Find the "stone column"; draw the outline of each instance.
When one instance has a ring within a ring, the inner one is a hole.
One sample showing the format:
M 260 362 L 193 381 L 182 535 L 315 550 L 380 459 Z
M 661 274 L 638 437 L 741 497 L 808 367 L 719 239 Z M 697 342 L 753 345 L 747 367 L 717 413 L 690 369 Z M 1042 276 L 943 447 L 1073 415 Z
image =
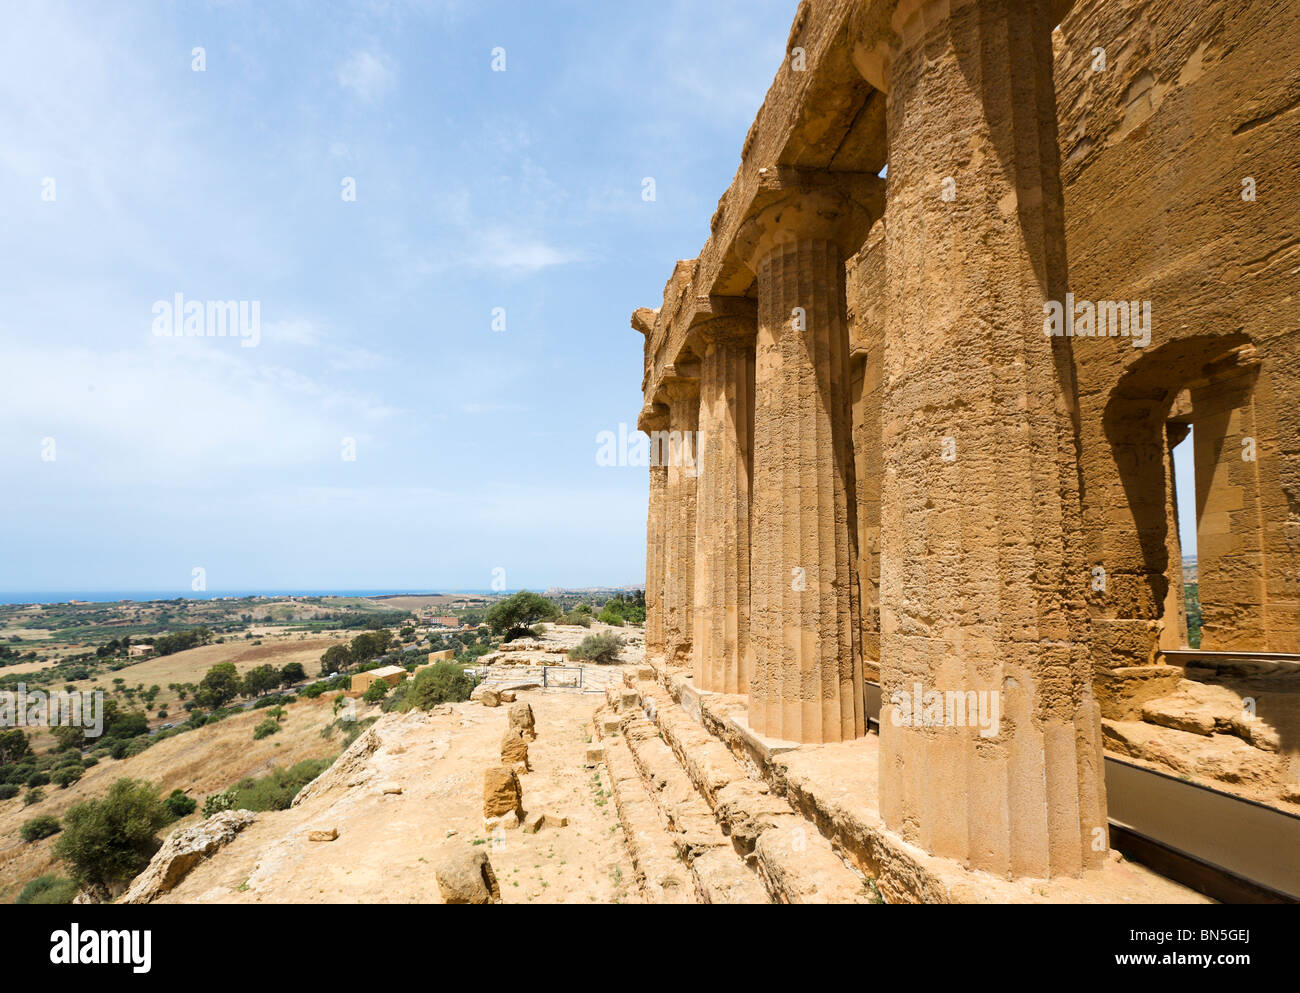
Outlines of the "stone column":
M 752 316 L 714 319 L 696 329 L 702 346 L 699 424 L 701 462 L 698 489 L 695 564 L 695 619 L 693 641 L 695 683 L 700 689 L 736 694 L 749 692 L 744 656 L 748 648 L 750 599 L 750 517 L 754 399 L 754 361 L 755 321 Z
M 1165 487 L 1166 497 L 1166 547 L 1168 554 L 1167 577 L 1169 582 L 1163 609 L 1159 648 L 1174 650 L 1188 647 L 1188 634 L 1185 590 L 1178 516 L 1178 496 L 1173 449 L 1185 439 L 1190 430 L 1189 423 L 1171 420 L 1166 423 Z
M 699 380 L 675 376 L 665 380 L 669 422 L 668 464 L 666 469 L 667 513 L 665 519 L 664 607 L 665 659 L 672 666 L 689 666 L 692 660 L 691 643 L 694 599 L 697 481 L 699 474 L 696 443 L 699 409 Z
M 1036 0 L 900 0 L 892 49 L 855 61 L 888 92 L 889 165 L 885 279 L 889 294 L 884 352 L 881 608 L 883 695 L 880 795 L 887 827 L 929 851 L 1005 877 L 1073 875 L 1104 863 L 1107 841 L 1099 710 L 1092 695 L 1077 452 L 1077 401 L 1069 339 L 1044 336 L 1045 301 L 1064 301 L 1067 279 L 1049 8 Z
M 638 421 L 638 429 L 650 435 L 649 502 L 647 525 L 646 597 L 646 619 L 645 636 L 647 657 L 661 657 L 665 654 L 664 581 L 666 519 L 668 511 L 668 469 L 663 446 L 660 442 L 668 428 L 668 412 L 665 406 L 651 404 L 642 414 Z
M 773 202 L 754 214 L 738 235 L 757 279 L 758 301 L 754 444 L 754 506 L 751 527 L 750 726 L 767 737 L 815 743 L 849 740 L 866 733 L 857 594 L 857 512 L 852 442 L 851 377 L 845 295 L 845 259 L 862 241 L 873 217 L 870 208 L 850 195 L 854 182 L 824 174 L 772 180 Z M 874 177 L 858 178 L 857 187 L 871 198 L 878 192 Z M 873 199 L 876 218 L 881 205 Z
M 1193 435 L 1197 500 L 1198 585 L 1203 621 L 1201 649 L 1269 651 L 1265 551 L 1260 479 L 1261 439 L 1257 425 L 1253 394 L 1261 363 L 1251 347 L 1245 347 L 1212 364 L 1205 379 L 1192 384 Z

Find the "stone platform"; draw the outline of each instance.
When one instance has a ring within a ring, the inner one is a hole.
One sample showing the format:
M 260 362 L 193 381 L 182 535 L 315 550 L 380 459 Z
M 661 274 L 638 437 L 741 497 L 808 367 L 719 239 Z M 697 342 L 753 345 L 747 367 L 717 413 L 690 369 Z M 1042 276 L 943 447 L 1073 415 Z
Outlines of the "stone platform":
M 1208 903 L 1207 898 L 1111 851 L 1103 866 L 1076 878 L 1007 880 L 982 871 L 968 869 L 955 860 L 932 856 L 886 829 L 879 812 L 878 791 L 879 737 L 873 733 L 850 742 L 811 745 L 766 738 L 748 727 L 745 697 L 697 690 L 687 670 L 667 666 L 661 659 L 651 658 L 640 671 L 627 673 L 628 685 L 639 686 L 642 706 L 659 713 L 666 707 L 679 707 L 722 743 L 744 764 L 752 778 L 762 781 L 813 824 L 839 854 L 871 880 L 888 903 Z M 653 698 L 650 675 L 663 698 Z

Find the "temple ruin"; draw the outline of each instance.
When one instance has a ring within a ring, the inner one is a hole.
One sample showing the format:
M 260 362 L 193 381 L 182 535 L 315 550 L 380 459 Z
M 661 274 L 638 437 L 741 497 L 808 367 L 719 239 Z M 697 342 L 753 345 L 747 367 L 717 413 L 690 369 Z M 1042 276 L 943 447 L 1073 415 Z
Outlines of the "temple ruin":
M 1300 84 L 1285 72 L 1300 44 L 1300 6 L 1258 0 L 802 0 L 795 15 L 784 60 L 744 142 L 738 172 L 719 202 L 698 257 L 675 264 L 659 307 L 637 309 L 631 323 L 645 337 L 644 403 L 637 425 L 653 437 L 646 567 L 647 657 L 688 674 L 698 692 L 733 696 L 757 740 L 827 746 L 878 734 L 878 811 L 890 833 L 925 852 L 1006 878 L 1078 877 L 1108 857 L 1105 753 L 1137 754 L 1138 727 L 1201 735 L 1159 703 L 1208 685 L 1259 705 L 1263 725 L 1238 727 L 1232 744 L 1252 748 L 1264 802 L 1300 804 L 1300 710 L 1268 679 L 1300 645 L 1300 409 L 1294 403 L 1300 346 L 1300 196 L 1296 193 Z M 1202 643 L 1191 662 L 1171 450 L 1193 434 Z M 996 733 L 951 711 L 991 699 L 998 710 Z

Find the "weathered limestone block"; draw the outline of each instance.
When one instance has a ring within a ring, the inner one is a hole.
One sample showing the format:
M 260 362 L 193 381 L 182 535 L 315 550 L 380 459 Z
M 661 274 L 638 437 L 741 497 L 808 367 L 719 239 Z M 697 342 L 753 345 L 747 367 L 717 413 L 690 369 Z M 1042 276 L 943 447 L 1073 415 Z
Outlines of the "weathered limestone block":
M 536 736 L 534 715 L 530 703 L 520 701 L 511 705 L 509 711 L 509 728 L 516 731 L 527 741 L 534 740 Z
M 481 847 L 459 848 L 443 857 L 435 867 L 435 876 L 444 904 L 482 905 L 500 902 L 499 886 L 486 851 Z
M 525 771 L 529 770 L 528 749 L 528 743 L 517 729 L 511 728 L 505 734 L 502 740 L 500 751 L 502 765 L 512 767 L 522 765 Z
M 756 317 L 722 317 L 708 322 L 698 329 L 705 351 L 701 366 L 699 428 L 701 437 L 696 520 L 694 631 L 692 641 L 696 685 L 701 689 L 734 694 L 749 691 L 745 663 L 749 631 L 750 520 Z
M 1044 303 L 1065 300 L 1067 277 L 1054 93 L 1050 10 L 1034 0 L 999 0 L 962 4 L 938 0 L 905 0 L 894 20 L 901 30 L 887 64 L 890 218 L 886 233 L 888 308 L 884 355 L 881 611 L 883 684 L 881 806 L 887 826 L 929 851 L 1005 877 L 1075 875 L 1105 862 L 1107 829 L 1098 706 L 1093 698 L 1078 473 L 1071 338 L 1044 336 Z M 893 701 L 910 702 L 918 691 L 953 695 L 933 725 L 922 714 L 920 699 L 908 717 Z M 979 700 L 999 714 L 992 734 L 954 706 Z M 950 197 L 940 196 L 943 178 L 951 178 Z
M 496 818 L 512 812 L 518 814 L 522 812 L 522 791 L 515 771 L 510 766 L 499 766 L 486 769 L 484 775 L 483 804 L 483 814 L 485 818 Z

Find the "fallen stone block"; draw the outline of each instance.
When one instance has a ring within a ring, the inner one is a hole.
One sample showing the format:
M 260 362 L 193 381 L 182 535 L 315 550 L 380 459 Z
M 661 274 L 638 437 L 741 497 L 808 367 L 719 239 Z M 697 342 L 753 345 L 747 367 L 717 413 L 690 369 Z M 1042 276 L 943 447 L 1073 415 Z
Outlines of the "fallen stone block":
M 511 729 L 518 730 L 525 739 L 530 741 L 535 739 L 535 720 L 531 705 L 526 702 L 518 702 L 510 705 L 509 720 Z
M 311 842 L 331 842 L 337 839 L 339 835 L 337 828 L 330 827 L 310 830 L 308 834 L 308 840 Z
M 604 750 L 603 746 L 592 746 L 587 749 L 585 763 L 586 767 L 590 768 L 601 763 L 604 759 Z
M 527 815 L 524 820 L 523 827 L 525 833 L 534 834 L 538 832 L 547 822 L 545 815 L 539 812 L 534 812 Z
M 395 783 L 386 783 L 381 786 L 381 795 L 402 795 L 403 789 L 401 786 Z
M 528 744 L 518 730 L 511 728 L 505 733 L 500 747 L 501 764 L 515 768 L 522 766 L 525 771 L 529 771 Z
M 446 854 L 435 867 L 435 878 L 444 904 L 481 905 L 501 902 L 499 886 L 487 854 L 480 846 L 468 849 L 460 848 Z
M 518 812 L 521 808 L 521 791 L 517 775 L 513 769 L 505 765 L 487 768 L 484 774 L 483 803 L 483 814 L 485 818 L 499 817 L 509 812 Z

